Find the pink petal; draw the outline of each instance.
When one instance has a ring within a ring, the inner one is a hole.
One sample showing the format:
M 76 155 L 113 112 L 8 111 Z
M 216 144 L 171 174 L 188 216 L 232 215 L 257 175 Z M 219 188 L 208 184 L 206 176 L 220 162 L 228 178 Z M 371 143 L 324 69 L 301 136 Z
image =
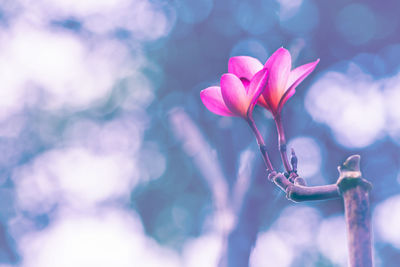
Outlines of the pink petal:
M 246 56 L 236 56 L 238 57 L 234 57 L 230 58 L 228 65 L 228 72 L 233 74 L 240 78 L 244 78 L 248 81 L 250 81 L 255 74 L 263 68 L 263 66 L 258 59 L 252 57 Z
M 225 104 L 224 100 L 223 100 L 221 92 L 221 88 L 217 86 L 213 86 L 205 89 L 200 92 L 200 96 L 203 103 L 210 111 L 218 115 L 227 116 L 235 116 L 228 108 Z
M 291 67 L 291 57 L 289 51 L 283 48 L 279 48 L 277 51 L 272 54 L 265 64 L 265 67 L 269 69 L 269 86 L 275 90 L 280 90 L 284 91 L 287 87 L 287 80 L 289 76 Z
M 250 100 L 250 105 L 248 111 L 250 115 L 254 107 L 262 92 L 263 92 L 267 85 L 268 79 L 268 69 L 264 68 L 263 69 L 256 73 L 252 79 L 248 88 L 248 90 L 247 94 Z
M 266 101 L 263 95 L 260 95 L 260 97 L 258 99 L 257 105 L 258 104 L 262 106 L 268 110 L 272 111 L 271 110 L 271 109 L 267 102 Z
M 287 84 L 287 87 L 291 87 L 296 81 L 297 85 L 296 86 L 300 83 L 313 71 L 320 60 L 318 58 L 316 61 L 300 66 L 296 68 L 290 72 Z M 302 77 L 304 77 L 302 79 L 298 79 Z
M 222 76 L 220 81 L 222 97 L 226 105 L 231 112 L 235 115 L 243 117 L 247 117 L 247 110 L 250 104 L 250 100 L 247 96 L 246 91 L 241 81 L 238 77 L 231 73 L 227 73 Z
M 250 82 L 250 81 L 245 78 L 240 78 L 240 79 L 242 82 L 247 92 Z
M 293 86 L 289 88 L 282 97 L 278 105 L 277 112 L 279 113 L 282 109 L 283 105 L 285 104 L 287 100 L 295 94 L 295 86 L 294 88 Z
M 315 68 L 319 61 L 319 59 L 316 60 L 316 61 L 303 65 L 293 70 L 290 74 L 289 78 L 288 83 L 290 86 L 282 97 L 280 101 L 278 109 L 281 110 L 283 106 L 290 97 L 294 95 L 295 91 L 295 88 L 308 76 Z
M 290 54 L 285 48 L 280 48 L 272 54 L 265 64 L 265 66 L 269 71 L 269 76 L 267 89 L 263 93 L 264 98 L 272 110 L 276 110 L 280 100 L 285 91 L 291 67 L 291 58 Z

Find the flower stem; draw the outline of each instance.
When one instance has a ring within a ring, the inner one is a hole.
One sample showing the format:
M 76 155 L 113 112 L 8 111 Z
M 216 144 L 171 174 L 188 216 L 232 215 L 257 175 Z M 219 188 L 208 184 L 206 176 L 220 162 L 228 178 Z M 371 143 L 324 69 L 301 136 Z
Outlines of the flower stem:
M 269 157 L 264 140 L 257 127 L 253 119 L 251 117 L 246 120 L 253 131 L 254 133 L 261 152 L 264 162 L 267 168 L 267 171 L 270 172 L 274 171 L 274 169 L 270 160 Z
M 283 127 L 281 119 L 280 114 L 279 114 L 274 117 L 274 119 L 276 124 L 278 135 L 279 150 L 284 167 L 287 173 L 290 174 L 292 171 L 291 166 L 290 166 L 286 151 L 286 141 Z

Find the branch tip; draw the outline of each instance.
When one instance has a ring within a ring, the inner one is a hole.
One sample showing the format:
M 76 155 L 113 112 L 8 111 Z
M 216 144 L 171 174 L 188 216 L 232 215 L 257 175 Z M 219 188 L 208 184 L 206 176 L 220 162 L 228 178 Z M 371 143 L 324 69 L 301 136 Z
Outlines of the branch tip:
M 344 163 L 343 162 L 342 169 L 344 168 L 351 171 L 360 171 L 360 155 L 353 155 L 349 157 L 348 157 Z
M 349 157 L 348 157 L 344 163 L 342 165 L 338 166 L 338 170 L 340 174 L 338 179 L 338 183 L 344 178 L 361 178 L 360 163 L 360 155 L 353 155 Z

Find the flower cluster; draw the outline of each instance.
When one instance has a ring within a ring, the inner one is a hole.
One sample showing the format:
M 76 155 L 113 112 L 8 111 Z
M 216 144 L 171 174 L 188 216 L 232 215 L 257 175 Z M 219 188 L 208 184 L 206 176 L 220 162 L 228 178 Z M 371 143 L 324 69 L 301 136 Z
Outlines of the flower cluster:
M 257 59 L 247 56 L 241 56 L 230 58 L 228 66 L 228 73 L 222 75 L 220 82 L 220 87 L 216 86 L 209 87 L 201 91 L 200 96 L 205 106 L 213 113 L 224 116 L 237 116 L 248 120 L 256 103 L 264 107 L 271 112 L 274 117 L 279 115 L 284 104 L 295 92 L 295 88 L 314 70 L 320 59 L 291 70 L 291 57 L 289 52 L 283 48 L 279 48 L 267 61 L 264 66 Z
M 265 143 L 252 118 L 252 112 L 256 103 L 270 111 L 274 118 L 277 128 L 278 134 L 279 148 L 284 167 L 288 175 L 293 178 L 297 177 L 295 164 L 290 164 L 286 152 L 286 141 L 280 114 L 283 106 L 290 97 L 294 95 L 296 87 L 314 70 L 320 59 L 291 70 L 291 55 L 285 48 L 279 48 L 276 52 L 275 51 L 263 66 L 256 58 L 245 56 L 241 56 L 230 58 L 228 66 L 228 73 L 222 75 L 220 82 L 220 86 L 215 86 L 209 87 L 201 91 L 200 96 L 205 106 L 213 113 L 224 116 L 235 116 L 244 118 L 247 121 L 254 132 L 268 170 L 273 172 L 273 168 L 266 150 Z M 292 157 L 292 161 L 296 163 L 296 158 L 293 150 Z

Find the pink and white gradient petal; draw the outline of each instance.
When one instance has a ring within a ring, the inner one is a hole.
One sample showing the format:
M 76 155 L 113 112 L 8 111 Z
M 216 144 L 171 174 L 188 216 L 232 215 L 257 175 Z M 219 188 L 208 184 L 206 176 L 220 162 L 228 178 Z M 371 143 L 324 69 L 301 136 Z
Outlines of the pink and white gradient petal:
M 276 110 L 278 106 L 280 100 L 285 91 L 287 84 L 288 78 L 290 74 L 291 64 L 291 58 L 290 53 L 285 48 L 280 48 L 272 54 L 265 64 L 265 67 L 270 70 L 269 74 L 268 85 L 266 89 L 263 93 L 264 98 L 272 110 Z
M 258 99 L 257 105 L 258 104 L 262 106 L 268 110 L 272 112 L 270 107 L 263 95 L 261 94 L 259 98 Z
M 303 65 L 298 67 L 291 71 L 287 82 L 287 88 L 291 87 L 296 81 L 297 85 L 303 81 L 315 68 L 319 62 L 320 60 L 321 59 L 317 59 L 316 61 L 309 63 Z
M 267 61 L 264 66 L 265 67 L 270 70 L 269 77 L 270 75 L 269 82 L 269 87 L 273 88 L 273 90 L 285 90 L 286 88 L 288 78 L 290 73 L 291 67 L 291 56 L 288 50 L 284 48 L 280 48 L 276 51 L 275 51 Z
M 250 104 L 248 110 L 248 116 L 251 116 L 252 111 L 260 96 L 266 87 L 268 82 L 268 69 L 264 68 L 263 69 L 256 73 L 252 79 L 251 80 L 250 85 L 249 85 L 247 94 L 249 99 L 250 99 Z
M 240 78 L 244 78 L 249 82 L 255 74 L 263 68 L 263 64 L 257 59 L 249 56 L 238 56 L 230 58 L 228 65 L 228 72 L 233 74 Z
M 316 61 L 303 65 L 293 70 L 290 74 L 288 82 L 289 87 L 281 98 L 278 108 L 278 112 L 280 112 L 283 106 L 290 97 L 294 95 L 295 91 L 295 88 L 314 70 L 319 61 L 319 59 L 316 60 Z
M 227 116 L 237 116 L 231 112 L 226 105 L 223 99 L 221 91 L 221 88 L 217 86 L 212 86 L 205 89 L 200 92 L 200 97 L 203 103 L 207 108 L 209 110 L 214 113 L 218 115 Z
M 222 75 L 220 82 L 221 88 L 222 97 L 226 105 L 231 112 L 238 116 L 245 118 L 247 117 L 247 112 L 250 102 L 247 96 L 244 86 L 239 78 L 233 74 L 229 73 Z

